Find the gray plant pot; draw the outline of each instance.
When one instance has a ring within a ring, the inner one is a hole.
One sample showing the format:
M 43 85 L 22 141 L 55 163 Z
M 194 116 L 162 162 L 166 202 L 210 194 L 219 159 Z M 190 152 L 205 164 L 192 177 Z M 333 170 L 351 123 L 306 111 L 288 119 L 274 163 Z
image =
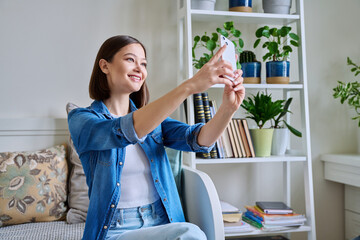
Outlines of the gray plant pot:
M 208 10 L 213 11 L 215 7 L 216 0 L 191 0 L 191 8 L 193 9 L 204 10 Z
M 289 14 L 290 12 L 290 11 L 292 0 L 262 0 L 263 7 L 264 11 L 264 13 L 268 13 L 285 14 Z

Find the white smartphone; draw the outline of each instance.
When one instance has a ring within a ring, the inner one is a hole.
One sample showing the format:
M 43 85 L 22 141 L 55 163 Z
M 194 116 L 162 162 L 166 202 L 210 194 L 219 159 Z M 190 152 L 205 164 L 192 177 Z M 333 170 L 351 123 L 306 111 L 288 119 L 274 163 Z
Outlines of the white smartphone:
M 231 63 L 234 72 L 235 72 L 237 68 L 235 52 L 235 46 L 233 42 L 222 35 L 220 35 L 220 37 L 221 47 L 225 45 L 227 45 L 227 46 L 223 54 L 222 55 L 222 59 L 227 61 Z M 225 75 L 223 75 L 227 78 L 232 81 L 236 80 L 235 79 L 229 76 Z

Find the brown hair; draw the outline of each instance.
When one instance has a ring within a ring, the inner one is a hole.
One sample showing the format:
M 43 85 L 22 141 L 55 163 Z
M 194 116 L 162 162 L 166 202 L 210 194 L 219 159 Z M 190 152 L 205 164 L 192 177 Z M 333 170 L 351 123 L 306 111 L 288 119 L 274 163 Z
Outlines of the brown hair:
M 146 50 L 142 43 L 136 39 L 130 36 L 123 35 L 119 35 L 110 38 L 105 41 L 100 48 L 95 61 L 89 85 L 89 94 L 92 99 L 101 101 L 110 98 L 110 91 L 106 75 L 100 68 L 99 63 L 100 59 L 104 59 L 109 62 L 111 62 L 114 55 L 124 47 L 130 44 L 134 44 L 135 43 L 140 44 L 143 48 L 146 56 Z M 136 107 L 139 108 L 146 105 L 149 100 L 149 92 L 145 81 L 139 91 L 134 93 L 130 94 L 130 99 L 134 102 Z

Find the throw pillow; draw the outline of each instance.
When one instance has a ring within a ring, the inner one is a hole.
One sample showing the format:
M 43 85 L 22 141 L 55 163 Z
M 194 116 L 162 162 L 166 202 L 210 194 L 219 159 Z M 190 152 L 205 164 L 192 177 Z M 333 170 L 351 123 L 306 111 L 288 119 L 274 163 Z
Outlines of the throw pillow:
M 71 137 L 69 139 L 69 160 L 72 165 L 71 171 L 69 177 L 69 191 L 68 198 L 69 210 L 67 214 L 66 221 L 69 223 L 78 223 L 85 222 L 88 208 L 89 204 L 88 191 L 88 187 L 86 183 L 86 179 L 82 165 L 78 155 L 74 147 Z M 67 113 L 74 109 L 79 107 L 76 105 L 69 102 L 66 106 Z
M 0 226 L 10 225 L 31 222 L 42 222 L 58 220 L 62 219 L 65 215 L 67 208 L 65 204 L 67 196 L 66 193 L 66 185 L 68 170 L 67 166 L 65 144 L 43 150 L 31 152 L 6 152 L 0 153 Z

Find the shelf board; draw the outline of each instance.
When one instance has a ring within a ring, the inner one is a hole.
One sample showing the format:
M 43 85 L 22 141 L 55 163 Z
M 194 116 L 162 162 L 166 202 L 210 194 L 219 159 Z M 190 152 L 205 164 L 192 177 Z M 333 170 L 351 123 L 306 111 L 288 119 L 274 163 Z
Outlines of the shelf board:
M 303 88 L 303 84 L 296 83 L 282 84 L 268 84 L 264 83 L 266 84 L 243 84 L 245 88 L 252 89 L 301 89 Z M 224 84 L 216 84 L 211 87 L 212 88 L 224 88 Z
M 305 161 L 307 160 L 306 156 L 296 155 L 285 155 L 283 156 L 276 156 L 264 157 L 244 158 L 223 158 L 209 159 L 205 159 L 197 158 L 195 161 L 196 164 L 214 164 L 235 163 L 253 163 L 280 162 L 298 162 Z
M 290 14 L 280 14 L 258 13 L 232 12 L 233 11 L 218 11 L 196 10 L 191 10 L 192 20 L 199 22 L 205 22 L 217 20 L 223 22 L 232 20 L 238 22 L 244 23 L 263 24 L 265 23 L 269 25 L 287 25 L 291 23 L 295 22 L 300 19 L 300 15 Z
M 294 229 L 281 231 L 275 231 L 267 232 L 257 229 L 251 232 L 239 233 L 233 232 L 235 233 L 227 233 L 226 232 L 225 237 L 237 237 L 246 236 L 259 235 L 278 234 L 288 233 L 299 232 L 307 232 L 311 231 L 311 227 L 309 226 L 304 225 Z

